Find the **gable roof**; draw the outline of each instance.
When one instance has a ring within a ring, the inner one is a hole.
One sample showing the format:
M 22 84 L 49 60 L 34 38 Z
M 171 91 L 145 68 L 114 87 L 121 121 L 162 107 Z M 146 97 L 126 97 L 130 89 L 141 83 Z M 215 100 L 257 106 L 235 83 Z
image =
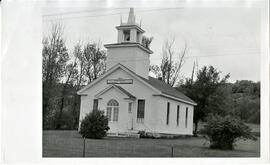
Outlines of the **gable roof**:
M 154 87 L 159 90 L 163 93 L 167 95 L 169 95 L 177 98 L 182 99 L 186 101 L 190 102 L 194 104 L 196 104 L 193 100 L 188 97 L 181 92 L 176 89 L 168 84 L 166 84 L 166 83 L 162 81 L 157 79 L 150 76 L 149 75 L 149 79 L 146 79 L 142 77 L 141 78 L 148 83 Z
M 130 70 L 130 69 L 119 63 L 117 64 L 111 68 L 105 73 L 102 75 L 97 79 L 93 81 L 92 82 L 85 86 L 76 93 L 79 95 L 84 95 L 84 91 L 86 90 L 103 79 L 104 78 L 106 77 L 119 68 L 120 68 L 125 71 L 133 77 L 139 81 L 143 83 L 158 93 L 160 92 L 160 91 L 152 86 L 146 82 L 138 75 L 134 72 Z
M 157 79 L 150 76 L 149 75 L 148 79 L 142 77 L 138 75 L 134 72 L 125 66 L 119 63 L 113 67 L 107 71 L 107 72 L 97 79 L 83 88 L 76 93 L 79 95 L 83 95 L 83 92 L 102 79 L 111 73 L 115 70 L 119 68 L 121 68 L 125 71 L 129 73 L 142 82 L 148 86 L 156 91 L 158 96 L 163 96 L 175 99 L 192 105 L 197 105 L 194 101 L 185 95 L 181 92 L 169 85 L 162 81 Z M 133 96 L 132 95 L 120 86 L 117 86 L 117 88 L 123 92 L 125 91 L 126 93 L 124 94 Z

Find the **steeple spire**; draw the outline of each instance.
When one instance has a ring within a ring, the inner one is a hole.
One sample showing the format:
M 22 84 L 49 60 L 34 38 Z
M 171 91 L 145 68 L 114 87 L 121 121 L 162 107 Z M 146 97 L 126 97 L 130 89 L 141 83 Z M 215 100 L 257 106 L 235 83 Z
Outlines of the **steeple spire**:
M 130 9 L 127 22 L 122 22 L 122 17 L 120 17 L 120 25 L 116 27 L 118 33 L 117 38 L 117 43 L 103 45 L 108 49 L 107 54 L 107 62 L 106 69 L 109 69 L 119 63 L 120 63 L 127 67 L 134 72 L 142 77 L 146 79 L 148 79 L 149 70 L 150 62 L 149 55 L 153 53 L 151 50 L 143 46 L 142 43 L 143 34 L 145 31 L 136 22 L 135 17 L 134 10 L 135 9 L 131 8 Z M 143 59 L 143 61 L 139 61 L 134 59 Z
M 128 24 L 130 24 L 134 25 L 135 23 L 135 17 L 134 12 L 134 8 L 130 8 L 128 19 L 127 25 Z

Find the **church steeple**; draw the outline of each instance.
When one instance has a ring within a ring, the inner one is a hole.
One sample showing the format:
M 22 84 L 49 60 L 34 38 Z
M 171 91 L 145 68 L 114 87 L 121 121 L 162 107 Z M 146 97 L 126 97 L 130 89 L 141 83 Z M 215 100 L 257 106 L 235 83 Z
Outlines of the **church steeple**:
M 145 31 L 139 26 L 136 22 L 135 16 L 133 8 L 130 8 L 129 14 L 127 22 L 123 22 L 121 17 L 120 25 L 115 27 L 116 28 L 118 32 L 118 36 L 117 43 L 104 45 L 107 49 L 107 64 L 106 69 L 109 69 L 115 65 L 119 63 L 127 67 L 134 72 L 140 76 L 145 78 L 148 79 L 150 61 L 149 57 L 153 52 L 149 49 L 143 46 L 142 43 L 142 36 Z
M 127 24 L 134 25 L 135 25 L 135 20 L 134 9 L 132 8 L 130 8 L 128 19 L 128 20 Z
M 136 22 L 135 14 L 134 13 L 134 9 L 132 8 L 130 8 L 128 19 L 126 23 L 123 23 L 121 19 L 121 21 L 120 26 L 117 26 L 116 28 L 118 31 L 118 43 L 129 42 L 134 42 L 142 44 L 142 35 L 144 32 L 144 31 Z

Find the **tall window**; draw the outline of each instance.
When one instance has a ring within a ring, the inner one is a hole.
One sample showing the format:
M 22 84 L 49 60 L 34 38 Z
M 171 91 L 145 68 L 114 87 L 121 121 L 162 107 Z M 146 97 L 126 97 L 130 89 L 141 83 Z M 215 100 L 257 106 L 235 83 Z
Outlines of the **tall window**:
M 185 122 L 185 128 L 187 128 L 188 118 L 188 107 L 186 107 L 186 111 Z
M 169 124 L 169 120 L 170 110 L 170 104 L 171 103 L 167 102 L 167 115 L 166 124 L 168 125 Z
M 107 103 L 107 116 L 109 121 L 118 121 L 119 109 L 119 104 L 116 100 L 112 99 Z M 112 115 L 113 112 L 113 117 Z
M 98 99 L 94 99 L 93 104 L 93 110 L 98 110 Z
M 180 106 L 178 104 L 177 106 L 177 116 L 176 120 L 177 122 L 177 126 L 179 126 L 179 119 L 180 115 L 179 114 L 180 110 Z
M 113 121 L 118 121 L 119 107 L 115 107 L 114 110 L 113 117 Z
M 107 107 L 107 115 L 108 121 L 111 121 L 111 119 L 112 107 Z
M 138 100 L 137 115 L 137 122 L 139 123 L 143 123 L 144 122 L 144 118 L 145 104 L 145 100 L 141 100 L 143 99 L 139 100 Z

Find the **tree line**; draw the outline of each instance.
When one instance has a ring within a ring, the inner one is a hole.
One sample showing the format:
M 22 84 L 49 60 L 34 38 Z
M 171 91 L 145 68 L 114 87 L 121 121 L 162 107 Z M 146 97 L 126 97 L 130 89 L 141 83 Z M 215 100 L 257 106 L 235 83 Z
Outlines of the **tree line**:
M 106 51 L 102 49 L 102 44 L 99 42 L 79 41 L 74 47 L 71 54 L 65 45 L 64 32 L 64 27 L 58 23 L 52 25 L 49 35 L 43 37 L 42 63 L 43 101 L 43 129 L 77 129 L 79 121 L 80 97 L 75 93 L 82 87 L 96 79 L 106 71 Z M 240 118 L 240 119 L 250 123 L 260 123 L 260 82 L 254 82 L 246 80 L 237 81 L 234 83 L 228 83 L 229 73 L 221 78 L 221 72 L 212 66 L 204 66 L 195 72 L 195 64 L 193 67 L 191 77 L 184 79 L 180 77 L 182 66 L 184 65 L 186 57 L 188 53 L 188 45 L 186 41 L 183 47 L 175 46 L 175 38 L 165 40 L 162 50 L 162 59 L 160 64 L 150 66 L 150 71 L 163 81 L 184 93 L 198 104 L 195 108 L 194 113 L 195 134 L 197 131 L 198 121 L 204 121 L 208 114 L 217 114 L 223 116 L 230 114 Z M 149 37 L 143 36 L 142 45 L 149 49 L 154 37 Z
M 254 82 L 246 80 L 237 81 L 234 83 L 229 83 L 228 80 L 230 76 L 229 73 L 223 77 L 220 76 L 221 71 L 218 70 L 212 66 L 203 66 L 196 74 L 196 79 L 188 78 L 176 88 L 181 91 L 197 103 L 194 110 L 194 126 L 195 124 L 194 133 L 196 134 L 198 130 L 198 121 L 205 121 L 206 117 L 210 114 L 217 115 L 224 117 L 228 115 L 233 116 L 240 119 L 245 122 L 251 123 L 260 124 L 260 82 Z
M 83 43 L 80 41 L 75 45 L 72 53 L 69 53 L 63 37 L 64 27 L 58 23 L 52 25 L 49 35 L 44 37 L 42 42 L 43 46 L 42 55 L 42 66 L 43 98 L 43 129 L 76 129 L 78 125 L 79 116 L 80 98 L 76 93 L 80 88 L 96 79 L 105 72 L 106 51 L 101 49 L 101 43 L 87 42 Z

